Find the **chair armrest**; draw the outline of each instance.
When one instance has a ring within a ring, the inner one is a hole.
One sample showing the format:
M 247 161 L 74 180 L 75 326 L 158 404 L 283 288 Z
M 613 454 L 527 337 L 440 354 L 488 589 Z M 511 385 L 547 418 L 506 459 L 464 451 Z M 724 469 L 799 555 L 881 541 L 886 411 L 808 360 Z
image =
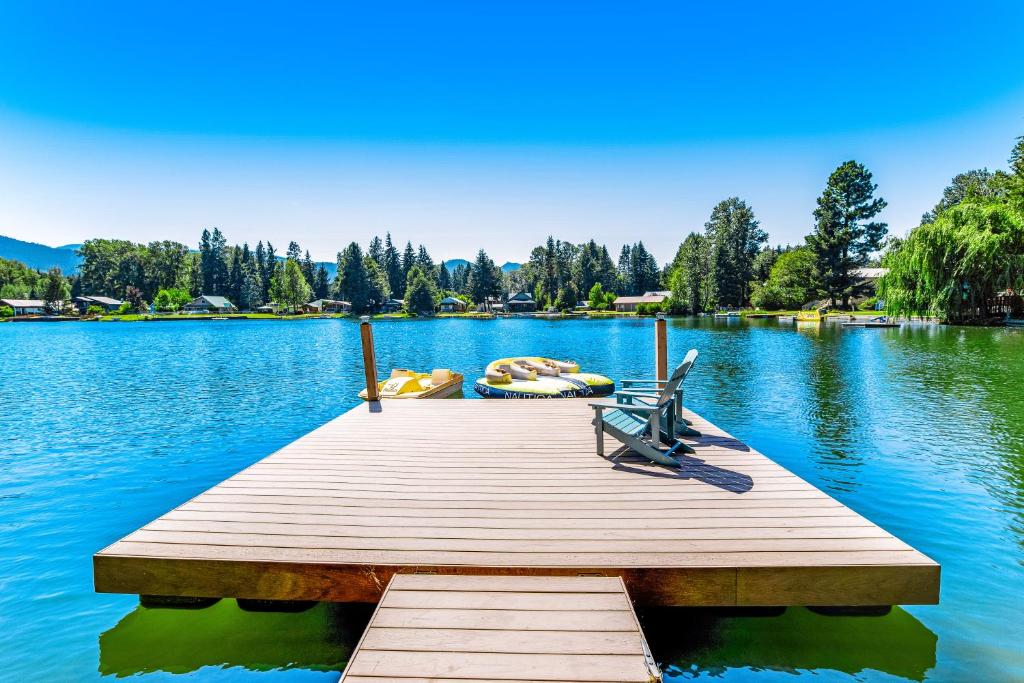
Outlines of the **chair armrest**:
M 616 404 L 613 406 L 607 406 L 628 413 L 641 413 L 647 415 L 653 413 L 659 412 L 663 409 L 659 406 L 653 405 L 623 404 Z

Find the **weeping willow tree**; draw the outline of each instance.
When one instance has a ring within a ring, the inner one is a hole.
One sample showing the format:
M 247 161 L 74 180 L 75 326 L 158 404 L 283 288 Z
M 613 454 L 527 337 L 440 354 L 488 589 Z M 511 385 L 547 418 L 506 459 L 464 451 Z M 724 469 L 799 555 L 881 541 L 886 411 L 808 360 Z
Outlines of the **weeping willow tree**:
M 983 322 L 992 318 L 998 294 L 1008 289 L 1019 292 L 1024 284 L 1024 215 L 1005 202 L 972 202 L 957 205 L 941 213 L 934 221 L 917 227 L 883 259 L 883 265 L 891 269 L 879 282 L 879 296 L 885 299 L 888 313 L 892 315 L 936 315 L 945 321 L 954 323 Z

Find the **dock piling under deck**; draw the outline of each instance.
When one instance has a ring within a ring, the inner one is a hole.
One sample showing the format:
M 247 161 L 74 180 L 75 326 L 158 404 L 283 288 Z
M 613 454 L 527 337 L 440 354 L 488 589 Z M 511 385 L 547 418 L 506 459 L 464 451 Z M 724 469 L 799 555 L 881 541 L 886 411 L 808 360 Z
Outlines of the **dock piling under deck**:
M 524 401 L 433 400 L 383 402 L 375 412 L 362 404 L 95 554 L 95 583 L 97 591 L 162 595 L 377 602 L 394 574 L 420 572 L 456 575 L 620 576 L 637 603 L 678 606 L 871 605 L 936 603 L 940 568 L 935 562 L 761 454 L 691 412 L 685 415 L 703 436 L 685 439 L 695 450 L 675 472 L 627 453 L 616 462 L 596 456 L 591 409 L 583 399 Z

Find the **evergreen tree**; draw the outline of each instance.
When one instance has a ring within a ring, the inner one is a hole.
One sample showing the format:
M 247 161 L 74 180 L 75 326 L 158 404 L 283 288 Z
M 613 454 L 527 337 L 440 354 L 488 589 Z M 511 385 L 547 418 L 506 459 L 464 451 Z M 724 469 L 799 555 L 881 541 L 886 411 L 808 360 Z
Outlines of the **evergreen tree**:
M 242 279 L 238 299 L 234 300 L 241 310 L 253 310 L 263 304 L 263 285 L 255 257 L 244 261 L 242 265 Z
M 381 265 L 371 256 L 368 253 L 363 260 L 366 273 L 365 277 L 367 285 L 367 310 L 373 310 L 377 309 L 383 305 L 389 297 L 390 290 L 387 278 Z
M 470 271 L 468 288 L 471 298 L 476 302 L 486 304 L 487 298 L 500 294 L 501 275 L 500 271 L 484 250 L 480 249 L 476 259 Z
M 242 256 L 241 249 L 236 246 L 232 250 L 228 279 L 228 293 L 225 295 L 233 302 L 240 302 L 244 277 Z
M 468 268 L 466 265 L 459 263 L 452 273 L 451 289 L 460 293 L 468 293 Z
M 290 241 L 286 253 L 286 259 L 290 259 L 296 261 L 296 263 L 299 263 L 301 258 L 301 249 L 298 243 L 294 241 Z
M 633 261 L 631 257 L 631 246 L 625 243 L 620 251 L 617 267 L 617 290 L 624 295 L 632 295 L 636 294 L 633 288 L 634 281 L 631 270 L 631 266 Z
M 438 269 L 438 288 L 443 292 L 444 292 L 454 289 L 453 285 L 451 275 L 445 263 L 442 261 Z
M 270 286 L 273 280 L 276 276 L 280 267 L 277 259 L 275 250 L 272 244 L 268 241 L 266 247 L 264 266 L 261 274 L 265 290 L 264 297 L 264 302 L 269 302 L 273 301 L 270 290 Z
M 367 251 L 367 255 L 375 261 L 376 261 L 378 265 L 383 266 L 384 250 L 382 242 L 379 236 L 374 236 L 370 242 Z
M 404 291 L 406 282 L 408 278 L 408 273 L 416 262 L 416 253 L 412 246 L 411 242 L 407 242 L 403 253 L 401 262 L 402 276 L 402 287 L 399 291 Z
M 363 255 L 361 248 L 358 243 L 352 241 L 337 257 L 337 273 L 335 281 L 335 288 L 338 298 L 351 303 L 353 312 L 360 314 L 369 311 L 371 306 L 370 287 Z
M 400 257 L 394 246 L 389 231 L 385 239 L 385 245 L 382 265 L 389 284 L 389 291 L 395 293 L 400 292 L 404 292 L 405 286 L 405 280 Z
M 416 314 L 424 314 L 433 313 L 436 291 L 433 280 L 418 264 L 414 264 L 408 273 L 407 286 L 404 296 L 405 307 L 408 312 Z
M 641 240 L 632 246 L 629 253 L 629 266 L 630 288 L 635 294 L 639 295 L 645 292 L 660 289 L 660 272 L 656 260 L 646 249 Z
M 816 222 L 814 230 L 807 238 L 807 244 L 815 254 L 819 291 L 834 305 L 839 302 L 847 309 L 851 297 L 859 293 L 864 285 L 851 271 L 865 265 L 873 252 L 878 250 L 887 231 L 887 224 L 871 220 L 888 205 L 884 199 L 873 197 L 877 186 L 872 181 L 872 175 L 863 165 L 851 160 L 842 164 L 830 175 L 824 192 L 818 199 L 814 215 Z
M 213 295 L 228 295 L 229 278 L 226 249 L 226 239 L 218 228 L 214 227 L 212 233 L 204 228 L 201 238 L 200 247 L 200 255 L 203 293 Z
M 304 257 L 300 263 L 301 269 L 311 289 L 315 289 L 316 272 L 317 268 L 310 255 L 310 251 L 306 250 Z
M 670 268 L 671 307 L 680 312 L 696 315 L 709 309 L 714 291 L 714 279 L 712 274 L 711 242 L 705 235 L 693 232 L 689 234 L 680 246 Z
M 314 295 L 317 299 L 322 299 L 329 296 L 329 288 L 328 273 L 326 267 L 321 262 L 316 270 L 313 287 Z
M 709 220 L 705 225 L 706 233 L 711 245 L 715 303 L 719 305 L 741 307 L 747 304 L 749 299 L 749 285 L 752 278 L 753 261 L 767 240 L 767 235 L 760 227 L 751 207 L 737 197 L 731 197 L 718 203 L 713 209 Z
M 193 298 L 202 295 L 202 286 L 203 280 L 201 264 L 201 258 L 199 254 L 190 254 L 185 269 L 187 273 L 179 284 L 179 287 L 186 289 Z
M 269 281 L 269 276 L 267 272 L 267 267 L 266 252 L 262 240 L 260 240 L 254 252 L 254 258 L 256 266 L 263 288 L 261 295 L 263 301 L 267 300 Z
M 70 287 L 67 280 L 59 267 L 52 267 L 42 279 L 41 284 L 43 305 L 50 313 L 59 314 L 63 308 L 70 300 Z
M 424 245 L 420 244 L 418 248 L 415 260 L 415 265 L 419 266 L 425 275 L 429 276 L 433 276 L 435 266 L 431 258 Z

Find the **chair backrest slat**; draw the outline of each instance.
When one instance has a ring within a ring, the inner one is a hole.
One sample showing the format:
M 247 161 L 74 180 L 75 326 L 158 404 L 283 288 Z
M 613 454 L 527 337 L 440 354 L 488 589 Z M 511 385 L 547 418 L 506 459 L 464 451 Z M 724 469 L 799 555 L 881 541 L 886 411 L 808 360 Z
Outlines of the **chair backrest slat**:
M 672 399 L 679 386 L 683 381 L 691 369 L 698 355 L 697 349 L 691 349 L 687 353 L 682 362 L 674 371 L 666 383 L 658 399 L 657 406 L 663 406 Z

